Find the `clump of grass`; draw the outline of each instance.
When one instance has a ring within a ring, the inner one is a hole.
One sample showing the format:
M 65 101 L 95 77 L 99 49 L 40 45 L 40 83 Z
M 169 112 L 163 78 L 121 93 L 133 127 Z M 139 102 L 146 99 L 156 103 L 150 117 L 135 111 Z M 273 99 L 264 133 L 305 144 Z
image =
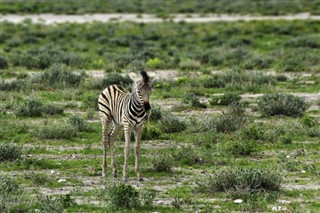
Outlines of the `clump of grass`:
M 1 56 L 0 59 L 0 69 L 4 69 L 8 68 L 8 63 L 7 59 Z
M 147 123 L 143 129 L 142 138 L 144 140 L 151 140 L 160 139 L 162 135 L 162 133 L 159 127 L 155 125 Z
M 131 78 L 128 75 L 124 76 L 119 73 L 113 72 L 107 74 L 102 81 L 101 89 L 102 88 L 106 88 L 108 86 L 115 84 L 125 87 L 130 87 L 133 82 Z
M 183 101 L 183 102 L 193 107 L 198 108 L 205 108 L 207 107 L 206 104 L 200 102 L 199 98 L 198 97 L 197 98 L 195 94 L 191 93 L 188 93 L 184 96 Z
M 228 132 L 233 132 L 240 129 L 242 127 L 246 124 L 248 123 L 248 117 L 244 114 L 245 108 L 245 104 L 241 103 L 234 103 L 228 106 L 228 112 L 219 117 L 218 119 L 214 121 L 215 127 L 217 131 L 217 132 L 221 132 L 225 133 Z
M 163 118 L 159 121 L 160 129 L 165 133 L 171 133 L 180 132 L 186 129 L 187 128 L 186 124 L 175 116 L 167 114 L 163 116 Z
M 177 149 L 172 149 L 172 154 L 175 160 L 181 162 L 182 165 L 189 165 L 189 166 L 193 165 L 197 163 L 201 163 L 202 161 L 199 156 L 198 154 L 192 146 L 188 145 L 184 146 L 182 146 L 175 148 Z
M 251 123 L 253 124 L 249 124 L 243 128 L 241 130 L 240 134 L 243 139 L 247 140 L 262 141 L 275 142 L 277 139 L 279 134 L 278 133 L 276 130 L 272 130 L 266 126 L 262 124 L 256 123 Z
M 151 113 L 149 117 L 150 120 L 153 121 L 158 121 L 162 119 L 164 113 L 162 109 L 160 109 L 162 108 L 158 106 L 154 106 L 152 105 L 151 109 Z
M 191 59 L 185 59 L 187 60 L 182 60 L 179 64 L 179 68 L 183 70 L 192 70 L 199 69 L 201 65 L 202 64 L 198 61 Z
M 15 144 L 9 143 L 0 143 L 0 162 L 7 161 L 14 161 L 21 158 L 21 157 L 23 153 L 23 149 L 22 147 Z
M 9 82 L 1 81 L 0 84 L 0 91 L 20 91 L 24 89 L 26 90 L 30 88 L 29 86 L 30 86 L 26 80 L 18 79 L 16 80 L 11 81 L 13 82 Z
M 46 196 L 38 196 L 39 206 L 36 207 L 41 211 L 39 212 L 53 212 L 62 213 L 64 209 L 65 209 L 75 204 L 75 201 L 71 198 L 70 194 L 66 194 L 68 195 L 56 196 L 58 197 Z
M 196 183 L 198 184 L 197 191 L 202 192 L 212 193 L 219 192 L 227 192 L 233 197 L 239 198 L 244 196 L 244 195 L 253 193 L 255 194 L 259 193 L 272 192 L 279 192 L 282 182 L 282 178 L 279 174 L 267 169 L 249 168 L 230 168 L 215 172 L 201 183 Z
M 170 154 L 164 153 L 157 153 L 157 154 L 153 156 L 152 161 L 153 168 L 158 172 L 170 172 L 173 165 L 174 160 L 172 156 Z
M 80 83 L 83 77 L 80 75 L 74 73 L 74 72 L 70 71 L 68 67 L 64 64 L 53 64 L 47 69 L 34 79 L 34 81 L 42 85 L 56 88 L 77 87 Z
M 39 100 L 34 98 L 31 98 L 27 99 L 21 104 L 15 106 L 14 109 L 14 113 L 18 116 L 25 116 L 36 117 L 41 116 L 44 108 L 44 104 Z
M 116 183 L 113 185 L 109 186 L 105 189 L 100 191 L 99 198 L 106 202 L 107 202 L 108 206 L 111 207 L 116 210 L 135 209 L 137 209 L 141 204 L 139 198 L 139 193 L 135 188 L 130 185 L 125 184 L 121 183 Z
M 227 144 L 226 151 L 230 152 L 233 156 L 237 157 L 242 156 L 248 156 L 257 151 L 257 145 L 255 141 L 239 140 L 235 140 L 237 141 L 232 141 Z
M 33 132 L 33 134 L 37 137 L 41 139 L 69 139 L 77 135 L 77 131 L 78 132 L 76 128 L 70 125 L 63 125 L 59 124 L 61 125 L 47 125 Z
M 317 125 L 317 121 L 312 117 L 307 115 L 305 115 L 300 119 L 302 120 L 300 120 L 302 124 L 306 126 L 311 128 L 312 127 L 316 126 Z
M 307 106 L 306 102 L 302 99 L 298 97 L 288 94 L 267 94 L 258 99 L 258 105 L 259 109 L 263 115 L 271 116 L 276 115 L 284 115 L 294 117 L 298 117 L 302 115 L 307 108 Z
M 43 185 L 47 183 L 48 181 L 49 180 L 47 175 L 33 172 L 29 172 L 24 175 L 24 178 L 27 179 L 31 180 L 33 184 L 38 185 Z
M 22 116 L 37 117 L 41 116 L 43 114 L 53 115 L 56 114 L 63 114 L 63 112 L 64 112 L 62 108 L 54 105 L 46 105 L 40 100 L 36 98 L 29 98 L 19 103 L 14 106 L 14 114 L 18 116 Z
M 217 105 L 228 105 L 232 103 L 237 103 L 241 100 L 241 96 L 239 94 L 235 93 L 225 93 L 224 95 L 220 96 L 213 96 L 210 101 L 210 105 L 214 106 Z
M 89 131 L 90 129 L 88 125 L 85 121 L 79 114 L 74 114 L 76 115 L 72 115 L 69 119 L 69 121 L 68 119 L 70 125 L 78 131 L 81 132 Z

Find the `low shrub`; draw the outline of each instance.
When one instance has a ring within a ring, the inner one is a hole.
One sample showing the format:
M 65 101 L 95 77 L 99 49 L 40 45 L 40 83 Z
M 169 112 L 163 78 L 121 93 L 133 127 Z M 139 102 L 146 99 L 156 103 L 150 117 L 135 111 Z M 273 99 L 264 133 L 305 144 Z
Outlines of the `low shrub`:
M 227 144 L 227 149 L 226 151 L 230 152 L 233 156 L 237 157 L 242 156 L 248 156 L 257 151 L 257 145 L 255 141 L 247 141 L 244 140 L 240 141 L 232 141 Z
M 26 90 L 30 88 L 29 86 L 30 86 L 28 82 L 25 80 L 19 79 L 9 82 L 1 81 L 0 84 L 0 91 L 17 91 Z
M 300 120 L 302 124 L 308 127 L 313 127 L 317 125 L 317 121 L 312 117 L 307 115 L 305 115 L 300 119 L 302 120 Z
M 183 102 L 193 107 L 198 108 L 205 108 L 207 107 L 206 104 L 200 102 L 199 98 L 198 97 L 197 98 L 195 94 L 191 93 L 188 93 L 184 96 L 183 101 Z
M 187 60 L 182 60 L 179 64 L 179 68 L 183 70 L 192 70 L 199 69 L 201 65 L 202 64 L 198 61 L 190 59 L 185 59 Z
M 267 169 L 249 168 L 230 168 L 228 169 L 222 170 L 215 172 L 209 177 L 201 183 L 197 183 L 198 185 L 197 190 L 200 192 L 214 193 L 217 192 L 227 192 L 232 196 L 237 198 L 241 197 L 246 194 L 251 193 L 279 192 L 282 182 L 282 178 L 279 174 Z
M 0 69 L 4 69 L 8 68 L 8 62 L 6 58 L 0 56 Z
M 162 119 L 164 112 L 161 107 L 152 105 L 151 109 L 151 113 L 149 117 L 150 120 L 153 121 L 158 121 Z
M 245 104 L 241 103 L 232 103 L 228 108 L 228 112 L 224 114 L 215 120 L 214 122 L 217 132 L 222 132 L 224 133 L 229 132 L 233 132 L 240 129 L 248 123 L 248 117 L 244 114 L 245 108 Z
M 249 124 L 243 128 L 242 128 L 240 133 L 242 138 L 245 140 L 264 141 L 271 142 L 275 142 L 280 134 L 278 134 L 276 129 L 269 128 L 266 126 L 262 124 L 252 123 L 253 124 Z
M 88 95 L 84 95 L 83 99 L 82 100 L 82 104 L 81 106 L 85 108 L 89 108 L 93 109 L 98 110 L 98 95 L 96 94 L 92 94 Z
M 44 105 L 40 100 L 33 98 L 28 98 L 21 103 L 14 106 L 14 114 L 18 116 L 23 116 L 38 117 L 42 115 L 44 109 Z
M 160 121 L 159 123 L 161 131 L 165 133 L 171 133 L 180 132 L 186 129 L 187 128 L 186 124 L 175 116 L 173 115 L 166 114 Z
M 140 207 L 141 203 L 139 199 L 139 193 L 135 188 L 130 185 L 125 184 L 121 183 L 116 183 L 112 185 L 105 188 L 107 189 L 105 189 L 100 191 L 99 197 L 108 204 L 109 208 L 111 206 L 112 208 L 117 210 L 126 209 L 136 209 Z
M 224 95 L 220 96 L 213 96 L 210 101 L 210 105 L 214 106 L 217 105 L 228 105 L 232 103 L 237 103 L 241 100 L 241 96 L 239 94 L 235 93 L 225 93 Z
M 307 106 L 306 102 L 302 99 L 298 97 L 288 94 L 267 94 L 262 96 L 262 97 L 258 99 L 258 105 L 259 109 L 263 115 L 271 116 L 276 115 L 284 115 L 294 117 L 298 117 L 302 115 L 307 108 Z
M 181 162 L 182 165 L 189 165 L 189 166 L 193 165 L 197 163 L 201 163 L 202 161 L 199 156 L 198 154 L 192 146 L 188 145 L 184 146 L 180 146 L 175 149 L 172 150 L 172 154 L 175 160 Z
M 153 58 L 155 59 L 149 59 L 146 64 L 146 67 L 152 70 L 154 70 L 158 69 L 162 67 L 164 62 L 162 61 L 158 58 Z
M 70 117 L 68 121 L 70 125 L 78 131 L 80 132 L 84 132 L 90 130 L 89 126 L 88 125 L 85 121 L 79 114 L 75 114 Z
M 191 141 L 198 147 L 204 147 L 207 149 L 213 148 L 213 146 L 219 142 L 221 138 L 221 135 L 215 131 L 214 130 L 211 130 L 198 134 L 193 135 L 193 137 L 191 137 Z
M 45 86 L 48 86 L 56 88 L 75 87 L 77 87 L 80 83 L 83 77 L 83 76 L 76 74 L 73 72 L 71 72 L 67 66 L 63 64 L 54 64 L 51 66 L 43 72 L 36 79 L 35 77 L 35 82 L 39 83 Z
M 34 135 L 39 138 L 44 139 L 69 139 L 77 135 L 77 129 L 74 127 L 70 125 L 63 125 L 59 124 L 61 125 L 48 125 L 41 128 L 36 131 L 33 132 Z
M 75 204 L 75 201 L 71 198 L 70 194 L 68 194 L 64 195 L 55 197 L 49 196 L 38 196 L 39 206 L 37 207 L 40 211 L 41 212 L 49 212 L 62 213 L 64 210 L 65 209 Z
M 131 78 L 128 75 L 124 76 L 118 73 L 114 72 L 110 73 L 108 73 L 104 78 L 102 82 L 101 88 L 105 88 L 111 85 L 116 84 L 125 87 L 130 87 L 133 82 Z
M 9 143 L 0 143 L 0 162 L 7 161 L 14 161 L 21 158 L 21 157 L 23 153 L 23 149 L 22 147 L 15 144 Z
M 142 138 L 144 140 L 153 140 L 160 139 L 162 135 L 162 133 L 159 127 L 148 123 L 148 125 L 147 123 L 143 129 Z
M 163 153 L 157 153 L 153 156 L 152 161 L 153 168 L 154 168 L 156 172 L 170 172 L 173 165 L 174 161 L 173 157 L 169 154 Z
M 51 105 L 47 104 L 49 105 L 45 105 L 43 109 L 43 113 L 49 115 L 63 114 L 64 112 L 63 108 L 59 106 Z

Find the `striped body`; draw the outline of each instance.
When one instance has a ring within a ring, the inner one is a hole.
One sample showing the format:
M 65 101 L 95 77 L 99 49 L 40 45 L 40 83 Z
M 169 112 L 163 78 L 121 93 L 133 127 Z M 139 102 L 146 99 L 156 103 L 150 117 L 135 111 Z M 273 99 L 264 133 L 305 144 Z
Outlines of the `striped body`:
M 150 79 L 146 72 L 141 71 L 142 79 L 134 83 L 133 88 L 131 93 L 127 93 L 121 86 L 113 85 L 106 88 L 100 95 L 98 101 L 99 110 L 102 127 L 103 162 L 102 165 L 102 176 L 106 176 L 107 158 L 107 145 L 109 146 L 110 152 L 112 172 L 115 178 L 117 176 L 117 172 L 115 160 L 114 141 L 116 136 L 122 127 L 124 128 L 125 136 L 125 148 L 124 153 L 125 160 L 123 170 L 123 179 L 127 181 L 127 171 L 130 148 L 130 144 L 131 132 L 133 131 L 135 135 L 135 169 L 139 180 L 142 180 L 140 173 L 140 142 L 143 125 L 150 107 L 149 101 L 150 91 L 151 93 Z
M 130 123 L 133 127 L 141 125 L 146 118 L 147 114 L 142 105 L 141 106 L 135 93 L 126 93 L 122 87 L 117 85 L 113 85 L 106 88 L 100 95 L 98 101 L 99 106 L 100 116 L 102 120 L 112 120 L 116 125 L 123 126 L 124 123 Z

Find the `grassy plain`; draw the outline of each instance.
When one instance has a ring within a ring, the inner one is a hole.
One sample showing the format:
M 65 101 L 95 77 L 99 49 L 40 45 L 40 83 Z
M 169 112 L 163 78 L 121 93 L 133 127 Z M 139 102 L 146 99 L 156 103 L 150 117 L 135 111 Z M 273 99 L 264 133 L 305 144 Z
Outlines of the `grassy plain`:
M 0 43 L 3 53 L 1 57 L 0 112 L 0 147 L 1 193 L 0 201 L 4 210 L 28 212 L 37 209 L 44 212 L 103 212 L 114 210 L 105 188 L 111 191 L 114 180 L 111 176 L 101 178 L 101 130 L 96 103 L 99 93 L 105 86 L 116 82 L 130 89 L 130 81 L 126 76 L 128 71 L 136 72 L 144 66 L 152 74 L 161 69 L 162 78 L 155 83 L 151 99 L 153 111 L 144 131 L 142 150 L 142 172 L 146 180 L 140 184 L 135 178 L 133 153 L 130 159 L 129 184 L 138 189 L 142 200 L 143 195 L 153 202 L 120 211 L 194 212 L 198 210 L 202 212 L 259 211 L 271 212 L 273 207 L 295 212 L 317 212 L 319 208 L 318 197 L 320 188 L 319 175 L 319 117 L 320 96 L 319 65 L 319 21 L 266 21 L 260 22 L 212 23 L 200 24 L 174 23 L 169 22 L 153 24 L 115 23 L 63 24 L 48 26 L 26 22 L 15 25 L 3 22 Z M 123 162 L 123 136 L 119 136 L 116 145 L 117 160 L 120 174 Z M 268 96 L 260 97 L 271 92 L 281 101 Z M 233 203 L 237 199 L 241 199 L 243 203 Z M 292 98 L 287 92 L 302 99 Z M 277 114 L 270 117 L 268 110 Z M 139 202 L 134 199 L 128 206 Z M 125 189 L 130 192 L 134 193 L 130 187 Z M 290 106 L 291 112 L 284 111 Z
M 111 1 L 81 1 L 79 0 L 71 2 L 58 2 L 51 0 L 43 1 L 21 2 L 13 0 L 6 0 L 2 2 L 1 13 L 24 13 L 22 14 L 43 13 L 70 14 L 103 13 L 149 13 L 156 14 L 162 17 L 168 17 L 170 13 L 214 13 L 218 14 L 220 13 L 265 15 L 276 15 L 291 14 L 307 12 L 314 14 L 320 14 L 319 3 L 317 0 L 309 0 L 305 1 L 301 0 L 284 0 L 280 1 L 274 0 L 261 0 L 263 1 L 249 0 L 234 1 L 232 0 L 217 0 L 213 1 L 207 0 L 186 0 L 182 2 L 179 0 L 161 1 L 151 0 L 139 0 L 129 1 L 125 0 Z

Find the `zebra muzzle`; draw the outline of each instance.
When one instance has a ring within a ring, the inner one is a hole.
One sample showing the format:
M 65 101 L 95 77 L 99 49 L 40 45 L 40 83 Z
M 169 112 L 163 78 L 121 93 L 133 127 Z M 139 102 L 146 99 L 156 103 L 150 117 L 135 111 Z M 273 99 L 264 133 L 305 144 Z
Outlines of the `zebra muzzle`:
M 145 111 L 149 111 L 151 108 L 151 107 L 149 103 L 150 102 L 146 102 L 145 101 L 144 106 Z

